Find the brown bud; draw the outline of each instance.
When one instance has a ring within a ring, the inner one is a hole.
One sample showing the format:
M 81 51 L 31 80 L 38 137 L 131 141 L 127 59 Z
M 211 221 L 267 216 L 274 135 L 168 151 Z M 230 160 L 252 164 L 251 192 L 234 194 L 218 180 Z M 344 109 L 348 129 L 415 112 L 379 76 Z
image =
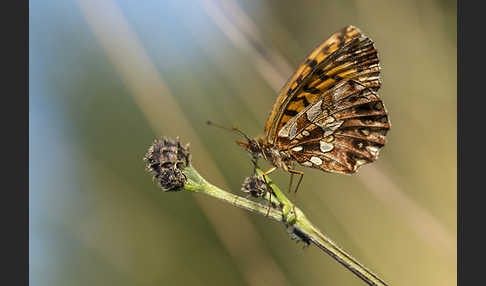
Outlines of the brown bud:
M 263 197 L 267 191 L 266 184 L 264 180 L 261 176 L 255 174 L 251 176 L 246 178 L 245 178 L 244 182 L 243 182 L 241 190 L 246 193 L 249 193 L 251 196 L 256 197 Z
M 174 140 L 168 137 L 164 137 L 153 142 L 144 158 L 147 170 L 151 173 L 160 186 L 165 191 L 175 191 L 183 187 L 186 180 L 186 176 L 182 173 L 182 169 L 190 164 L 190 155 L 188 149 L 189 144 L 182 146 L 179 141 L 178 137 Z

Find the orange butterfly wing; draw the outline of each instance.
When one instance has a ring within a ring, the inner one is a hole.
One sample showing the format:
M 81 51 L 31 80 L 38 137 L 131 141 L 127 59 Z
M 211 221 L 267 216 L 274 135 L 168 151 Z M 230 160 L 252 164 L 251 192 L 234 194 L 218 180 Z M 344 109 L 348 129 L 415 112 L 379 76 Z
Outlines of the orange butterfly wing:
M 375 161 L 386 140 L 385 135 L 391 126 L 383 103 L 376 93 L 381 84 L 379 77 L 380 70 L 378 56 L 372 40 L 363 35 L 356 27 L 348 26 L 334 34 L 310 54 L 282 90 L 266 123 L 265 130 L 266 137 L 269 142 L 277 145 L 279 150 L 289 152 L 292 157 L 302 165 L 336 173 L 354 173 L 361 165 Z
M 274 143 L 278 132 L 289 120 L 307 106 L 316 100 L 327 90 L 331 88 L 341 81 L 351 78 L 357 78 L 361 77 L 362 82 L 378 91 L 380 84 L 378 77 L 379 73 L 379 69 L 377 53 L 371 40 L 363 36 L 360 30 L 353 26 L 347 26 L 334 34 L 311 53 L 284 86 L 279 95 L 267 120 L 265 127 L 265 134 L 267 139 L 270 143 Z M 349 59 L 344 58 L 339 61 L 339 56 L 345 56 L 351 53 L 354 53 L 353 58 L 354 62 Z

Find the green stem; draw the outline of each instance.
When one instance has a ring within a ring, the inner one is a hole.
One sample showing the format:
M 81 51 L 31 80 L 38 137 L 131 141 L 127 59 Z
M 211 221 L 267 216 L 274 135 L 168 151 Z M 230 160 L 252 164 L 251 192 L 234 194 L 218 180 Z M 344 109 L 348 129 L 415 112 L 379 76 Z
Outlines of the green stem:
M 281 223 L 283 215 L 282 211 L 247 199 L 243 197 L 227 192 L 207 182 L 191 165 L 183 169 L 183 173 L 186 175 L 187 181 L 184 186 L 184 190 L 201 193 L 211 196 L 220 200 L 225 201 L 235 206 L 270 218 Z
M 352 272 L 369 285 L 384 286 L 388 284 L 374 274 L 325 235 L 308 220 L 303 212 L 293 204 L 277 186 L 272 182 L 268 176 L 265 176 L 265 180 L 271 188 L 282 208 L 278 209 L 263 205 L 231 193 L 225 191 L 217 187 L 212 185 L 202 178 L 196 170 L 191 165 L 182 170 L 187 179 L 184 190 L 202 193 L 227 202 L 233 205 L 284 223 L 286 227 L 292 227 L 305 236 L 307 239 L 336 260 Z M 257 168 L 257 172 L 262 176 L 263 172 Z M 293 210 L 295 208 L 295 215 Z
M 385 286 L 388 284 L 346 252 L 328 237 L 325 235 L 308 220 L 303 212 L 299 208 L 295 207 L 296 217 L 292 215 L 288 215 L 285 211 L 287 209 L 291 212 L 293 204 L 275 184 L 266 176 L 266 180 L 273 191 L 282 204 L 289 204 L 287 208 L 283 208 L 285 217 L 287 217 L 287 223 L 291 225 L 300 232 L 306 235 L 309 240 L 344 266 L 364 281 L 370 285 L 376 285 Z

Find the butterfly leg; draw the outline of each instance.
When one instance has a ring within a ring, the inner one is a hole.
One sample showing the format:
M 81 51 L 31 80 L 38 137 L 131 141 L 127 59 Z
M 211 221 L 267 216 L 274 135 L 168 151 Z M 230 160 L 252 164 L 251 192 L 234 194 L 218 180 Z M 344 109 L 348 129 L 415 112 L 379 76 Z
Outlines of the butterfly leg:
M 271 173 L 277 169 L 278 168 L 274 166 L 272 167 L 268 170 L 263 173 L 263 177 L 264 176 Z
M 296 214 L 297 216 L 295 209 L 296 194 L 303 178 L 304 174 L 304 172 L 297 170 L 290 169 L 288 170 L 291 175 L 290 182 L 289 191 L 290 193 L 290 187 L 292 183 L 292 179 L 294 174 L 300 175 L 297 185 L 293 193 L 294 194 L 292 202 L 293 204 L 293 211 L 296 217 Z
M 269 195 L 270 193 L 269 198 L 269 203 L 266 215 L 268 217 L 270 210 L 272 206 L 272 192 L 270 189 Z
M 291 174 L 291 179 L 292 177 L 292 175 L 295 174 L 300 175 L 297 185 L 295 189 L 294 193 L 296 193 L 299 187 L 304 175 L 304 172 L 302 171 L 290 169 L 288 170 Z
M 271 187 L 269 191 L 268 183 L 265 177 L 266 175 L 271 173 L 277 169 L 277 167 L 273 166 L 273 167 L 263 173 L 263 178 L 267 187 L 267 191 L 271 192 L 270 193 L 269 200 L 269 207 L 267 211 L 267 215 L 266 216 L 270 215 L 269 214 L 270 209 L 272 205 L 272 192 Z
M 257 173 L 256 172 L 257 167 L 258 169 L 257 160 L 256 158 L 252 158 L 251 161 L 253 164 L 253 168 L 254 166 L 253 170 L 253 174 Z
M 289 195 L 292 189 L 293 181 L 293 177 L 294 173 L 290 173 L 290 177 L 288 191 Z

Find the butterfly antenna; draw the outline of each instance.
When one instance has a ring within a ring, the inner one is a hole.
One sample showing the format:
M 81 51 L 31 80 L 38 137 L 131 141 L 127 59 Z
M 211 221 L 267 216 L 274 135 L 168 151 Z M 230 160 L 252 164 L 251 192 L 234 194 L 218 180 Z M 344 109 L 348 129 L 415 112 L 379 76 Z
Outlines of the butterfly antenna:
M 235 126 L 233 126 L 230 128 L 225 127 L 221 125 L 215 123 L 209 120 L 207 122 L 208 125 L 211 125 L 222 129 L 227 131 L 234 132 L 235 132 L 240 135 L 247 139 L 249 142 L 250 140 L 250 138 L 243 132 Z

